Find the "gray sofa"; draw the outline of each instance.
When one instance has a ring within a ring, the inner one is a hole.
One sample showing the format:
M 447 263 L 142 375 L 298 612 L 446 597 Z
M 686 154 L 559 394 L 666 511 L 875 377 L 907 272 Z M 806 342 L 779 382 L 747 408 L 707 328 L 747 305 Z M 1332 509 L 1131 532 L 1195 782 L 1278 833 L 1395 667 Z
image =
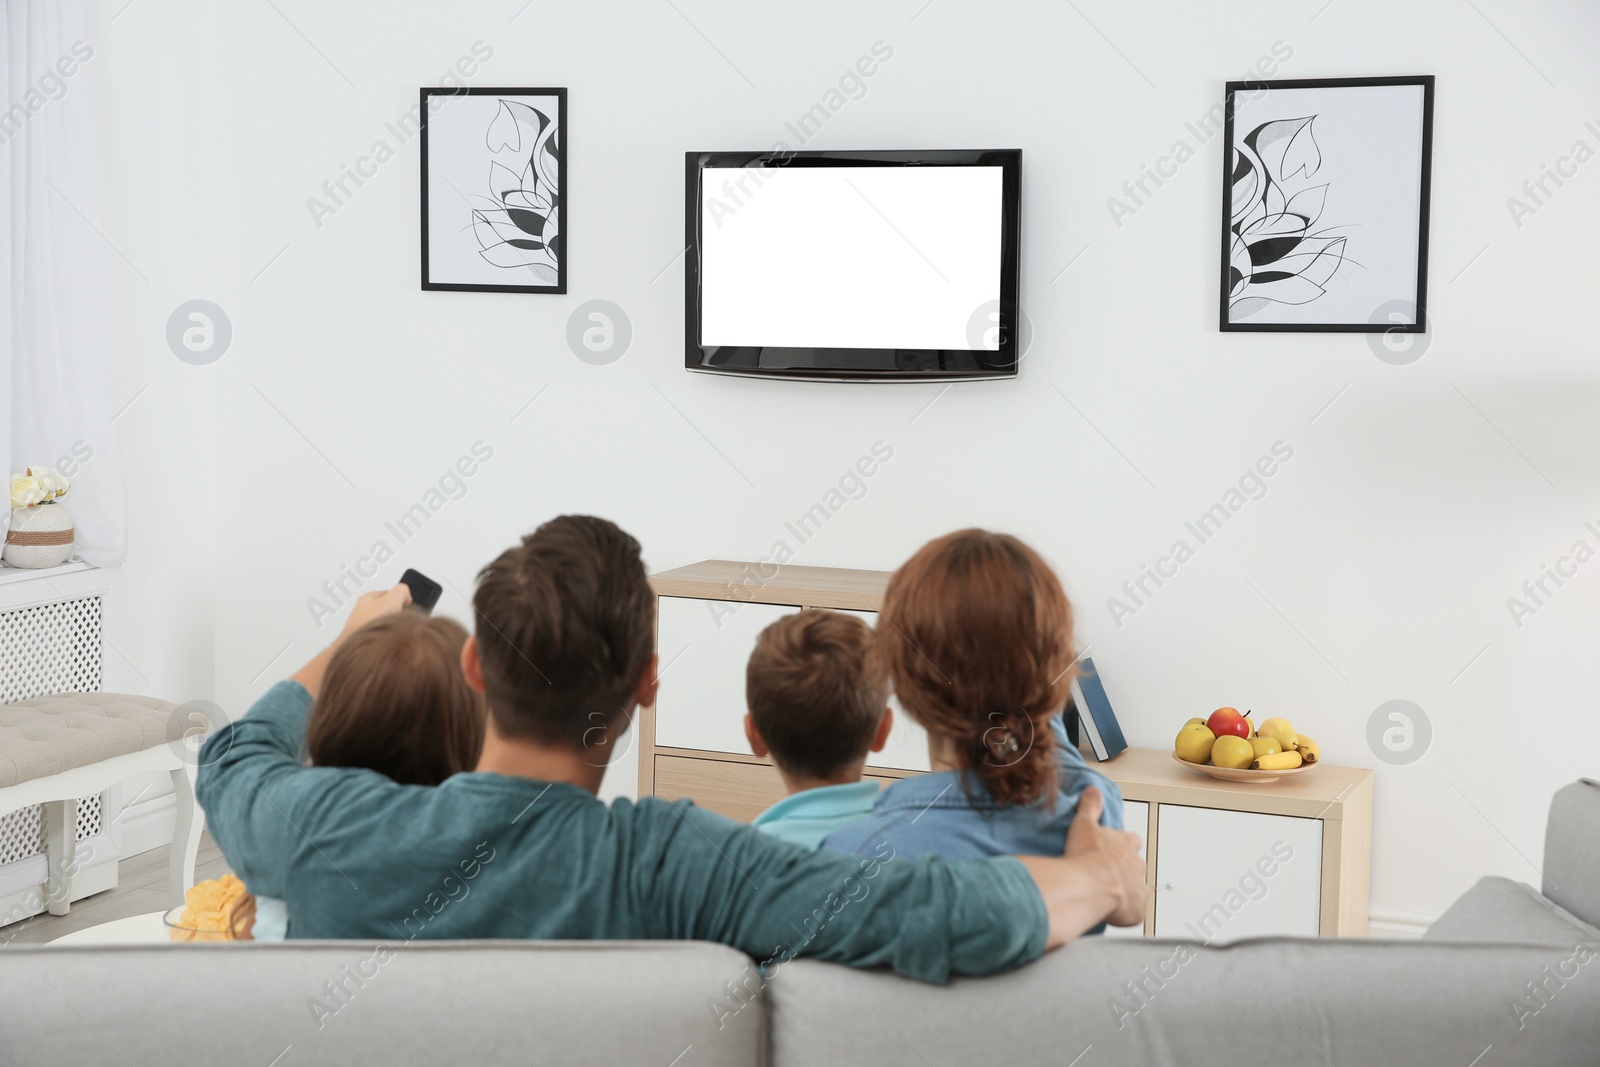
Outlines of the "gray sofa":
M 9 949 L 0 954 L 0 1064 L 231 1064 L 272 1067 L 312 1064 L 638 1064 L 654 1067 L 705 1065 L 976 1064 L 1141 1065 L 1206 1064 L 1596 1067 L 1600 1062 L 1600 795 L 1600 783 L 1583 780 L 1556 794 L 1547 834 L 1543 892 L 1501 878 L 1486 878 L 1460 899 L 1419 942 L 1267 938 L 1214 947 L 1176 941 L 1086 938 L 1012 974 L 929 986 L 888 975 L 796 960 L 763 985 L 744 956 L 724 947 L 698 943 L 411 943 L 380 958 L 369 943 L 333 942 L 243 946 Z

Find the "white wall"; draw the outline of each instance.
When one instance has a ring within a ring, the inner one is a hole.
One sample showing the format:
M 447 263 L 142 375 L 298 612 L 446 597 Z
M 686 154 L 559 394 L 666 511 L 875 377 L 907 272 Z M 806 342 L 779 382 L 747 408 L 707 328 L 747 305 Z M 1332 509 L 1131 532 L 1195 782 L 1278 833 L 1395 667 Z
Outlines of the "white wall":
M 67 91 L 93 93 L 101 153 L 102 237 L 85 227 L 84 241 L 106 240 L 117 358 L 120 432 L 128 481 L 129 549 L 116 595 L 120 609 L 107 657 L 107 686 L 178 700 L 210 699 L 214 691 L 218 473 L 215 370 L 179 362 L 165 344 L 166 319 L 179 303 L 214 294 L 217 256 L 212 67 L 217 42 L 209 3 L 181 0 L 149 13 L 117 3 L 87 4 L 86 40 L 95 51 Z M 124 814 L 124 847 L 133 852 L 171 836 L 171 785 L 167 774 L 144 776 L 122 787 L 123 799 L 136 803 Z
M 1289 716 L 1321 741 L 1328 761 L 1379 767 L 1373 901 L 1379 909 L 1432 914 L 1485 872 L 1536 882 L 1545 808 L 1557 784 L 1596 769 L 1600 563 L 1588 567 L 1518 629 L 1505 601 L 1600 519 L 1595 411 L 1600 375 L 1589 324 L 1600 241 L 1600 162 L 1516 226 L 1505 201 L 1582 138 L 1593 147 L 1600 16 L 1580 2 L 1109 3 L 829 2 L 792 8 L 703 0 L 592 5 L 278 2 L 219 10 L 214 40 L 170 5 L 138 4 L 107 27 L 108 116 L 126 189 L 114 229 L 149 266 L 150 286 L 122 285 L 128 394 L 149 364 L 161 390 L 127 429 L 140 509 L 129 579 L 154 623 L 139 639 L 157 671 L 205 639 L 204 580 L 174 594 L 172 578 L 211 567 L 205 521 L 157 514 L 155 464 L 182 455 L 216 480 L 216 695 L 235 712 L 325 642 L 306 605 L 478 439 L 495 457 L 383 570 L 384 583 L 411 565 L 449 580 L 442 610 L 462 615 L 475 568 L 540 520 L 574 510 L 608 515 L 642 538 L 654 569 L 711 557 L 758 557 L 876 440 L 895 456 L 796 558 L 799 563 L 891 568 L 929 536 L 972 523 L 1021 533 L 1057 563 L 1134 744 L 1165 746 L 1183 719 L 1226 703 Z M 855 62 L 881 39 L 894 55 L 807 147 L 1021 147 L 1024 151 L 1023 305 L 1037 334 L 1019 380 L 952 387 L 810 385 L 690 377 L 681 368 L 683 151 L 768 147 Z M 1153 162 L 1277 41 L 1293 50 L 1278 77 L 1436 73 L 1430 349 L 1414 366 L 1381 363 L 1360 335 L 1220 335 L 1215 328 L 1221 139 L 1211 141 L 1134 215 L 1114 224 L 1106 200 Z M 426 86 L 481 39 L 494 49 L 475 84 L 570 86 L 571 291 L 567 297 L 426 293 L 418 290 L 418 147 L 414 140 L 318 227 L 306 202 L 379 140 Z M 1106 604 L 1279 439 L 1294 447 L 1293 461 L 1135 616 L 1115 625 Z M 215 368 L 194 372 L 161 352 L 159 325 L 175 303 L 202 294 L 231 314 L 235 346 Z M 567 315 L 591 297 L 616 301 L 633 320 L 633 348 L 610 367 L 580 363 L 563 343 Z M 1364 739 L 1372 710 L 1394 697 L 1416 701 L 1434 723 L 1432 751 L 1408 768 L 1380 764 Z M 215 380 L 215 458 L 203 394 Z M 198 682 L 174 662 L 164 680 Z

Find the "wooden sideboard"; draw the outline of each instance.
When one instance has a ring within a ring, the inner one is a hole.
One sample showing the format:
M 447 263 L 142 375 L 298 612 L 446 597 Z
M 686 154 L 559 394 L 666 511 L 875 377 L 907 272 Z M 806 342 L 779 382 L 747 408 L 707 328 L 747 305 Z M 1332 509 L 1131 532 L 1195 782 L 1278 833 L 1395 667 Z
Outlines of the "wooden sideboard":
M 785 794 L 771 761 L 751 756 L 743 734 L 745 664 L 757 634 L 771 621 L 804 607 L 852 611 L 874 625 L 889 572 L 786 566 L 768 579 L 758 565 L 727 561 L 708 561 L 654 575 L 649 579 L 658 596 L 657 643 L 663 687 L 656 706 L 641 710 L 638 725 L 640 795 L 693 796 L 704 806 L 746 822 Z M 880 764 L 867 768 L 868 775 L 887 780 L 928 769 L 924 735 L 905 716 L 896 716 L 895 737 Z
M 1145 927 L 1114 933 L 1223 940 L 1274 934 L 1365 936 L 1367 929 L 1373 778 L 1371 770 L 1328 765 L 1263 786 L 1217 781 L 1177 764 L 1166 750 L 1130 749 L 1096 768 L 1118 785 L 1126 803 L 1127 828 L 1144 835 L 1151 895 Z M 691 796 L 702 806 L 745 822 L 785 795 L 782 783 L 770 761 L 751 756 L 743 734 L 745 664 L 757 634 L 771 621 L 801 608 L 822 608 L 856 613 L 874 626 L 889 573 L 712 560 L 652 575 L 651 582 L 658 597 L 657 643 L 662 683 L 656 706 L 642 709 L 638 721 L 639 795 Z M 884 783 L 928 770 L 926 736 L 895 703 L 896 720 L 890 743 L 865 773 Z M 1195 709 L 1177 709 L 1169 715 L 1174 731 Z

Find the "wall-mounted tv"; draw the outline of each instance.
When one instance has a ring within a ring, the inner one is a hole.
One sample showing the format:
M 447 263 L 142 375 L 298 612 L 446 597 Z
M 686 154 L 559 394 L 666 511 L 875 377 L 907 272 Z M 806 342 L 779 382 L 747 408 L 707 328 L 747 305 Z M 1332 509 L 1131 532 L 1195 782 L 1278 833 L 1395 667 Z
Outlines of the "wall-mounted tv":
M 942 381 L 1014 377 L 1018 366 L 1020 150 L 933 150 L 865 152 L 688 152 L 686 159 L 686 368 L 695 371 L 797 379 L 849 381 Z

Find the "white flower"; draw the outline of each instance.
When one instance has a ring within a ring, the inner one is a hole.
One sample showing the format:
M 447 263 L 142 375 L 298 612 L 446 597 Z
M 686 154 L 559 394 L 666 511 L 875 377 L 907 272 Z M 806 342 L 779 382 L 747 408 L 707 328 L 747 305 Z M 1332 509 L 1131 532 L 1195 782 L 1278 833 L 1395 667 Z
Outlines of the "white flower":
M 38 504 L 45 499 L 45 491 L 39 479 L 28 474 L 12 474 L 10 480 L 10 499 L 12 508 L 30 507 Z
M 70 488 L 70 484 L 65 477 L 52 468 L 46 468 L 38 472 L 35 476 L 44 492 L 44 496 L 46 500 L 56 499 L 66 495 Z

